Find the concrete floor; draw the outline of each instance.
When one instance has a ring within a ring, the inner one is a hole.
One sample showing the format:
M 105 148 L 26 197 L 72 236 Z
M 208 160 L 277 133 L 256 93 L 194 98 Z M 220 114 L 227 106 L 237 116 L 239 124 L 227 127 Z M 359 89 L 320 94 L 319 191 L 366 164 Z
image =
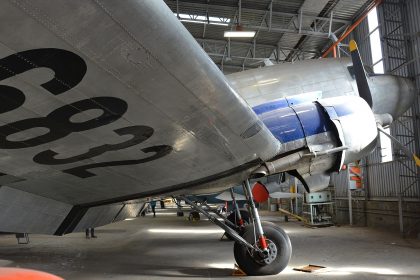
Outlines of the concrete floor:
M 37 269 L 55 274 L 67 279 L 212 279 L 243 278 L 231 276 L 234 263 L 232 242 L 219 240 L 223 231 L 207 221 L 190 222 L 181 217 L 176 217 L 174 210 L 158 211 L 156 218 L 148 216 L 101 227 L 96 230 L 98 238 L 88 240 L 84 238 L 84 233 L 75 233 L 62 237 L 30 235 L 30 245 L 17 245 L 13 235 L 0 235 L 0 266 L 5 266 Z M 282 223 L 280 224 L 289 233 L 293 247 L 293 256 L 288 268 L 279 275 L 265 278 L 266 279 L 420 279 L 420 240 L 406 240 L 399 238 L 398 233 L 388 233 L 366 228 L 334 227 L 312 229 L 303 227 L 297 222 Z M 310 274 L 291 270 L 295 267 L 303 266 L 308 264 L 315 264 L 327 267 L 324 271 Z M 262 213 L 265 220 L 277 221 L 280 219 L 271 213 Z

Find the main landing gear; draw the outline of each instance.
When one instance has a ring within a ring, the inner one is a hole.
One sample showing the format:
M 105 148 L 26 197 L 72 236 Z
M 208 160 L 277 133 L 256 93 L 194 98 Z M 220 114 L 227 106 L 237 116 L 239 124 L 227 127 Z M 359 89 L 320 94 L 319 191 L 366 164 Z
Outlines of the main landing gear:
M 235 230 L 237 228 L 230 221 L 226 222 L 219 221 L 216 217 L 210 214 L 207 210 L 196 204 L 184 196 L 178 197 L 187 203 L 194 209 L 207 217 L 211 221 L 225 230 L 230 237 L 235 240 L 234 249 L 234 257 L 239 267 L 248 275 L 272 275 L 280 273 L 288 264 L 291 256 L 292 250 L 290 239 L 284 231 L 278 226 L 272 223 L 266 222 L 261 222 L 259 215 L 254 202 L 248 179 L 243 184 L 245 194 L 250 210 L 250 224 L 243 227 L 239 232 Z

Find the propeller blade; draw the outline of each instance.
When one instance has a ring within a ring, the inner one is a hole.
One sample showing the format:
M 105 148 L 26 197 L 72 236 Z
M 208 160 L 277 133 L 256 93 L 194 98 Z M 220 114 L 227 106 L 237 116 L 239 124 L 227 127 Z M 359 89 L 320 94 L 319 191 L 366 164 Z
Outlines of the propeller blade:
M 351 40 L 349 44 L 349 47 L 353 64 L 353 68 L 355 75 L 357 86 L 359 92 L 359 96 L 365 100 L 372 109 L 373 102 L 368 82 L 366 75 L 357 45 L 355 41 Z
M 409 157 L 413 158 L 417 166 L 420 166 L 420 159 L 413 153 L 409 150 L 401 143 L 394 137 L 386 132 L 379 124 L 377 127 L 379 132 L 383 133 L 385 135 L 393 141 L 404 153 L 406 155 Z

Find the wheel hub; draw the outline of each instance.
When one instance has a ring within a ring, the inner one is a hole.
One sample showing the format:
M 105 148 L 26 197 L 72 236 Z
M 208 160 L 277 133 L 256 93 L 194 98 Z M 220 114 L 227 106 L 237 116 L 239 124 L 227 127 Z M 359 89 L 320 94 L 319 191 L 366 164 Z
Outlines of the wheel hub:
M 254 257 L 255 261 L 260 264 L 264 265 L 268 265 L 270 264 L 276 259 L 278 251 L 276 246 L 275 243 L 268 239 L 266 239 L 267 244 L 268 254 L 264 254 L 264 257 L 262 254 L 255 252 L 253 253 L 259 255 L 257 256 L 254 255 Z
M 268 254 L 264 260 L 265 264 L 269 264 L 273 262 L 276 259 L 277 255 L 277 248 L 275 244 L 272 241 L 268 240 L 267 239 L 268 250 Z

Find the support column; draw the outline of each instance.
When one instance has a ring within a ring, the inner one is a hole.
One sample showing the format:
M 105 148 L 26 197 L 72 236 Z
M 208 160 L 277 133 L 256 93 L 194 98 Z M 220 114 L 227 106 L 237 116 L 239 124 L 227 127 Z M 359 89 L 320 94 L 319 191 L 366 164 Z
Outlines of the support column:
M 402 206 L 403 200 L 401 192 L 398 196 L 398 205 L 399 223 L 400 233 L 403 238 L 404 236 L 404 231 L 403 214 L 403 210 Z
M 352 204 L 352 195 L 350 187 L 348 190 L 348 200 L 349 206 L 348 204 L 349 214 L 349 224 L 352 225 L 353 225 L 353 221 Z

